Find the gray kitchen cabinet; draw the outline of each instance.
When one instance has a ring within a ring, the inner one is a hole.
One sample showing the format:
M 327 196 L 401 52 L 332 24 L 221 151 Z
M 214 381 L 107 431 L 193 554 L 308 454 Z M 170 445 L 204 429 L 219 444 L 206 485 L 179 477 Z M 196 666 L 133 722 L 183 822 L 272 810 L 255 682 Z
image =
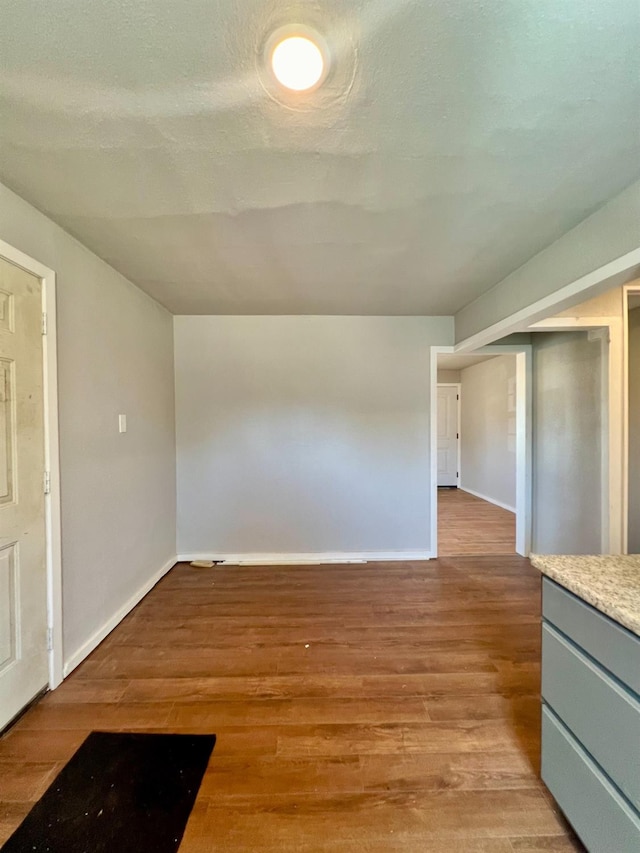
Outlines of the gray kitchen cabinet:
M 640 638 L 550 579 L 543 577 L 542 676 L 542 778 L 586 847 L 593 853 L 640 853 Z

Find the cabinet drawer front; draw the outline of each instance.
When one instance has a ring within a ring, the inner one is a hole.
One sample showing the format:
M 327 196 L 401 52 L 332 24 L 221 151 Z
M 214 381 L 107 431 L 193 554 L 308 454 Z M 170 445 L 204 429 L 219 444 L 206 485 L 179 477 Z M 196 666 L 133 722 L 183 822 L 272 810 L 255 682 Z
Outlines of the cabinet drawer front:
M 562 724 L 543 706 L 542 727 L 542 778 L 570 822 L 590 853 L 636 853 L 640 848 L 640 817 L 620 795 Z
M 543 577 L 542 592 L 542 603 L 543 617 L 554 625 L 640 696 L 640 638 L 554 582 Z
M 542 642 L 542 697 L 636 808 L 640 808 L 640 702 L 608 674 L 549 625 L 543 623 Z

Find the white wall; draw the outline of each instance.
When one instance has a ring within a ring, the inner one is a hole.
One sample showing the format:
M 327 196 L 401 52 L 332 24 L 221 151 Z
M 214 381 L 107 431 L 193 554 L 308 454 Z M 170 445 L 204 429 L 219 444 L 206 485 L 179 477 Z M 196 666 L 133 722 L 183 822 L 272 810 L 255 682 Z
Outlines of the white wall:
M 438 369 L 437 374 L 437 379 L 438 383 L 451 384 L 455 384 L 460 382 L 461 371 L 457 370 Z
M 56 271 L 57 286 L 63 569 L 64 644 L 65 660 L 77 662 L 78 652 L 175 554 L 175 448 L 172 321 L 168 312 L 22 199 L 0 184 L 0 238 Z M 127 413 L 129 432 L 120 436 L 117 423 L 118 413 Z
M 601 318 L 622 317 L 623 311 L 623 299 L 624 291 L 621 286 L 617 286 L 601 294 L 586 301 L 580 302 L 554 315 L 557 318 L 563 317 L 570 318 Z
M 514 355 L 504 355 L 464 368 L 461 373 L 461 488 L 510 509 L 515 512 L 516 494 L 515 393 L 516 359 Z
M 175 318 L 177 439 L 178 443 L 178 550 L 180 554 L 224 555 L 338 553 L 429 553 L 430 477 L 429 443 L 430 345 L 450 345 L 453 334 L 452 318 L 404 317 L 231 317 L 184 316 Z
M 602 547 L 602 520 L 601 516 L 603 419 L 602 396 L 602 362 L 600 341 L 588 341 L 587 332 L 560 332 L 533 335 L 533 551 L 540 553 L 579 554 L 600 554 Z
M 629 468 L 628 474 L 629 492 L 628 547 L 628 553 L 640 553 L 640 307 L 629 311 L 628 345 L 629 349 Z

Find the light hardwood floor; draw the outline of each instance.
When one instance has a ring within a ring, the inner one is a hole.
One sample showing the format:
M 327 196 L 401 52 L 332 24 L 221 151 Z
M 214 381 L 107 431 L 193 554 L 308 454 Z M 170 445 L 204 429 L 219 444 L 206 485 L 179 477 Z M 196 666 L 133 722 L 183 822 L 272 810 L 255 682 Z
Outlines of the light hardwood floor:
M 218 741 L 180 850 L 185 853 L 256 851 L 322 853 L 452 853 L 562 853 L 580 849 L 538 778 L 539 734 L 540 578 L 524 559 L 513 557 L 466 557 L 428 562 L 332 566 L 194 569 L 178 565 L 65 683 L 28 712 L 0 742 L 0 842 L 6 838 L 92 729 L 217 733 Z
M 440 556 L 469 555 L 496 555 L 515 554 L 515 514 L 494 505 L 459 489 L 438 489 L 438 552 Z

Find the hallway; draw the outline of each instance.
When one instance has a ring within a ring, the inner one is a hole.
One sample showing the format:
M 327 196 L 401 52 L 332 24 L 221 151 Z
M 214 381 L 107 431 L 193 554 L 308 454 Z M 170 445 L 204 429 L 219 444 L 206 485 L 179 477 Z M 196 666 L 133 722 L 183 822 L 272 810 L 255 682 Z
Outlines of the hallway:
M 438 556 L 477 555 L 515 555 L 515 514 L 474 496 L 459 489 L 438 489 Z

